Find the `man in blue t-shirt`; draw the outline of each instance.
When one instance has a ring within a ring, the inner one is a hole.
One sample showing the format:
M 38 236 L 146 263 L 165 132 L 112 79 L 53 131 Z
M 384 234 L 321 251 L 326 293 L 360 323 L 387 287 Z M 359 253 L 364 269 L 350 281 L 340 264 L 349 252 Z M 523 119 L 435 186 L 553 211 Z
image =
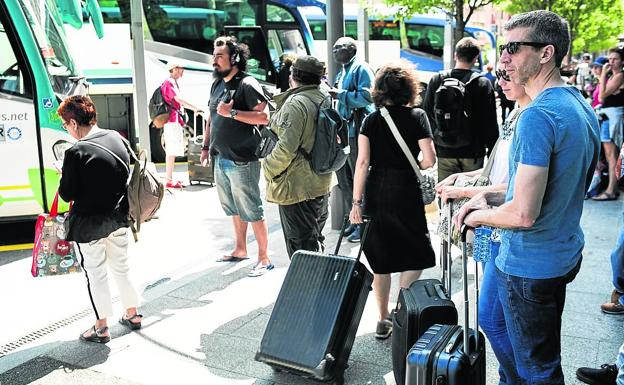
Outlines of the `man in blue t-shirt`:
M 503 228 L 500 251 L 495 263 L 500 305 L 507 330 L 506 342 L 513 354 L 511 367 L 501 367 L 503 373 L 514 378 L 501 378 L 501 383 L 564 384 L 561 362 L 561 320 L 567 284 L 573 280 L 580 268 L 584 238 L 580 225 L 584 196 L 599 153 L 598 123 L 595 115 L 576 88 L 566 86 L 560 75 L 559 67 L 570 43 L 567 23 L 551 11 L 534 11 L 513 16 L 505 25 L 505 45 L 500 47 L 500 61 L 513 81 L 522 85 L 533 101 L 519 116 L 509 158 L 510 180 L 503 204 L 492 209 L 503 201 L 501 194 L 487 194 L 470 202 L 462 208 L 455 219 L 455 225 L 464 223 L 471 227 L 487 225 Z

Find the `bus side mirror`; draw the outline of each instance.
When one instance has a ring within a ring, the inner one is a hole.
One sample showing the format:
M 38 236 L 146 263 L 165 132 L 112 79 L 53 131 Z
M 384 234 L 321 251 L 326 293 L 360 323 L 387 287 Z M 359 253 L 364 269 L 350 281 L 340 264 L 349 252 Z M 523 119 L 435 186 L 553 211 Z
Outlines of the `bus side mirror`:
M 83 24 L 82 17 L 82 9 L 81 5 L 80 0 L 59 0 L 58 2 L 61 14 L 62 22 L 68 24 L 77 29 L 81 28 Z
M 97 36 L 101 39 L 104 35 L 104 25 L 102 13 L 99 5 L 97 0 L 86 0 L 86 9 L 91 18 L 91 22 L 96 32 Z
M 71 147 L 73 146 L 73 144 L 65 140 L 59 140 L 53 144 L 52 148 L 55 159 L 62 162 L 64 159 L 65 151 Z

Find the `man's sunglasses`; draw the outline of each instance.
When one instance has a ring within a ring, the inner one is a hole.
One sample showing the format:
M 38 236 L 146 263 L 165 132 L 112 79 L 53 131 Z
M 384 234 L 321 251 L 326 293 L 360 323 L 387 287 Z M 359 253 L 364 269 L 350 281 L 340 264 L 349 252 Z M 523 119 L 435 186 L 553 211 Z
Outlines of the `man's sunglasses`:
M 528 46 L 540 48 L 549 45 L 548 43 L 530 42 L 510 42 L 508 43 L 503 45 L 499 45 L 499 54 L 502 55 L 505 50 L 511 55 L 513 55 L 519 51 L 521 45 L 522 46 Z
M 511 79 L 505 70 L 496 70 L 495 73 L 497 80 L 499 80 L 501 79 L 507 82 L 511 81 Z

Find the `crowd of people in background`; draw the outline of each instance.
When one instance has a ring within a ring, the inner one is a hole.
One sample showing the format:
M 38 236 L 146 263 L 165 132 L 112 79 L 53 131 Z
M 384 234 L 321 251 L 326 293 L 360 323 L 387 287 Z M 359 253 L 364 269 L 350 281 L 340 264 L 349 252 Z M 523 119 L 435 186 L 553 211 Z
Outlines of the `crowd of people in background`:
M 481 53 L 476 39 L 462 38 L 454 48 L 455 68 L 433 76 L 420 103 L 421 86 L 414 67 L 405 61 L 383 65 L 376 73 L 358 56 L 355 40 L 344 36 L 333 44 L 333 60 L 341 66 L 336 78 L 325 84 L 325 66 L 314 57 L 282 55 L 279 76 L 281 93 L 273 98 L 276 110 L 269 113 L 269 99 L 257 80 L 245 72 L 250 48 L 230 36 L 216 39 L 214 51 L 214 82 L 209 93 L 209 112 L 200 161 L 213 162 L 219 200 L 226 215 L 231 217 L 236 240 L 234 249 L 217 260 L 236 263 L 247 258 L 247 228 L 250 223 L 258 244 L 258 257 L 248 276 L 259 277 L 275 268 L 268 255 L 268 232 L 259 184 L 261 175 L 266 181 L 266 201 L 277 204 L 289 258 L 298 250 L 323 251 L 332 174 L 316 174 L 305 155 L 314 147 L 317 114 L 324 99 L 332 99 L 348 125 L 349 158 L 336 175 L 350 221 L 346 234 L 351 242 L 360 242 L 363 214 L 375 218 L 375 229 L 361 246 L 374 275 L 373 287 L 379 310 L 376 338 L 387 338 L 392 332 L 390 301 L 390 273 L 401 273 L 400 287 L 409 287 L 425 269 L 435 266 L 435 256 L 427 224 L 419 181 L 391 126 L 395 127 L 422 170 L 437 166 L 438 183 L 435 189 L 444 203 L 468 199 L 447 222 L 449 227 L 488 225 L 501 230 L 500 255 L 486 263 L 479 305 L 480 323 L 499 363 L 500 384 L 564 384 L 561 362 L 561 324 L 566 288 L 580 270 L 584 243 L 580 220 L 585 196 L 597 201 L 615 200 L 619 196 L 617 161 L 623 139 L 624 95 L 623 50 L 613 47 L 602 57 L 583 54 L 572 75 L 565 80 L 560 69 L 570 43 L 567 22 L 550 11 L 536 11 L 513 16 L 506 24 L 498 63 L 488 65 L 484 75 L 474 70 Z M 123 192 L 129 160 L 120 140 L 96 126 L 94 107 L 88 98 L 71 97 L 58 108 L 66 129 L 79 141 L 65 156 L 60 194 L 65 200 L 75 200 L 71 220 L 81 223 L 80 231 L 67 236 L 78 244 L 96 317 L 95 325 L 80 336 L 85 341 L 105 343 L 110 340 L 106 320 L 112 313 L 104 259 L 115 275 L 126 311 L 120 322 L 134 330 L 141 326 L 137 295 L 127 278 L 127 204 Z M 177 82 L 185 70 L 177 63 L 169 63 L 170 78 L 162 84 L 163 97 L 173 106 L 165 131 L 167 156 L 166 187 L 179 188 L 181 183 L 172 179 L 173 161 L 182 150 L 180 107 L 201 111 L 181 97 Z M 601 306 L 604 313 L 624 314 L 624 226 L 611 257 L 614 289 L 610 301 Z M 616 366 L 606 365 L 600 369 L 580 368 L 577 376 L 584 382 L 624 385 L 624 344 Z M 257 154 L 259 126 L 267 126 L 276 136 L 275 148 L 261 162 Z M 442 94 L 462 88 L 460 117 L 442 108 Z M 591 184 L 595 173 L 601 174 L 607 170 L 602 192 Z M 486 177 L 484 185 L 460 184 L 460 179 Z M 87 176 L 111 174 L 105 187 Z M 102 159 L 99 170 L 84 159 L 95 156 Z M 114 150 L 113 157 L 99 146 Z M 96 203 L 92 197 L 108 194 Z

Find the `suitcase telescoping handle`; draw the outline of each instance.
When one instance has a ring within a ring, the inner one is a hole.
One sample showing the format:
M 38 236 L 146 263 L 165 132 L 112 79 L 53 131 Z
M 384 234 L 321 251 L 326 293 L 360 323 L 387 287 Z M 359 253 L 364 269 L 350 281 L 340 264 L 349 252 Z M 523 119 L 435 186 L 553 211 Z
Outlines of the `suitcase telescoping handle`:
M 464 302 L 464 323 L 463 327 L 464 331 L 463 335 L 464 343 L 464 353 L 468 355 L 470 354 L 469 336 L 469 305 L 468 282 L 468 260 L 469 258 L 467 254 L 467 234 L 469 230 L 475 231 L 466 225 L 461 226 L 462 257 L 462 261 Z M 479 291 L 478 262 L 475 260 L 475 295 L 474 318 L 475 328 L 474 326 L 475 340 L 475 349 L 478 349 L 479 344 L 478 303 Z
M 203 112 L 198 111 L 194 116 L 193 123 L 193 137 L 195 138 L 198 136 L 197 131 L 197 119 L 200 118 L 201 120 L 201 135 L 204 135 L 206 130 L 206 120 Z
M 450 298 L 452 294 L 451 281 L 451 269 L 452 261 L 451 254 L 452 236 L 451 238 L 452 225 L 451 221 L 452 217 L 452 200 L 448 199 L 446 204 L 448 221 L 446 238 L 441 241 L 441 267 L 442 273 L 441 282 L 445 289 L 448 297 Z M 438 199 L 438 207 L 443 208 L 441 196 Z
M 361 225 L 363 228 L 361 235 L 360 244 L 356 260 L 359 261 L 360 259 L 364 244 L 371 224 L 372 218 L 367 215 L 362 215 L 363 222 Z M 336 247 L 333 255 L 338 255 L 343 238 L 346 230 L 349 224 L 349 215 L 347 214 L 344 218 L 343 224 Z

